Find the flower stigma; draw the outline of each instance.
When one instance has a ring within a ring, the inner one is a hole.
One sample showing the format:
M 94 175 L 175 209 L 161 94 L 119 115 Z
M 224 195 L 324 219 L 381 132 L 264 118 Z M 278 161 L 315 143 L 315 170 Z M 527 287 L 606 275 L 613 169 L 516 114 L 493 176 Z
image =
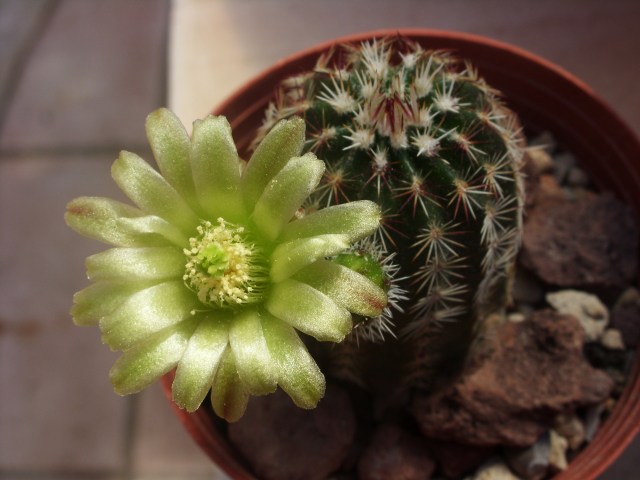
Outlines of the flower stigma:
M 189 239 L 189 248 L 183 249 L 187 259 L 183 279 L 188 288 L 195 292 L 200 302 L 216 307 L 230 307 L 248 303 L 253 303 L 261 299 L 268 273 L 257 247 L 248 239 L 244 228 L 227 222 L 223 218 L 218 218 L 217 224 L 204 220 L 197 228 L 198 235 Z

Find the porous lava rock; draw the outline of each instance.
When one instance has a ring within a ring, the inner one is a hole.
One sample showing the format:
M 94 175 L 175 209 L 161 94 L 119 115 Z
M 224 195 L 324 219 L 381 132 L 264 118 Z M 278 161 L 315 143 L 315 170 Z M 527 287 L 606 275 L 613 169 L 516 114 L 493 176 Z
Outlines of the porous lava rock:
M 403 480 L 429 480 L 435 469 L 435 462 L 432 458 L 425 441 L 418 436 L 414 435 L 395 424 L 383 424 L 376 430 L 371 442 L 361 457 L 358 466 L 358 480 L 386 480 L 390 479 Z
M 314 410 L 304 410 L 296 406 L 287 395 L 280 391 L 271 395 L 251 398 L 245 414 L 240 421 L 229 425 L 229 437 L 234 446 L 238 449 L 252 467 L 258 478 L 266 480 L 322 480 L 340 467 L 348 453 L 356 432 L 356 423 L 352 405 L 347 393 L 335 384 L 330 384 L 324 397 Z
M 494 447 L 486 447 L 463 444 L 438 440 L 429 441 L 429 447 L 436 460 L 438 470 L 445 478 L 452 479 L 460 479 L 466 474 L 472 473 L 481 465 L 496 454 L 498 449 Z
M 549 200 L 538 204 L 527 213 L 524 229 L 521 257 L 522 263 L 546 283 L 557 286 L 609 292 L 621 289 L 630 283 L 637 273 L 638 227 L 630 208 L 608 193 L 582 195 L 573 200 Z
M 412 400 L 411 411 L 425 437 L 479 446 L 530 446 L 549 428 L 557 414 L 571 412 L 580 406 L 597 404 L 608 398 L 614 383 L 607 374 L 592 367 L 583 355 L 584 331 L 575 318 L 549 310 L 540 310 L 523 322 L 506 322 L 485 337 L 485 342 L 458 378 L 448 386 L 435 393 L 416 394 Z

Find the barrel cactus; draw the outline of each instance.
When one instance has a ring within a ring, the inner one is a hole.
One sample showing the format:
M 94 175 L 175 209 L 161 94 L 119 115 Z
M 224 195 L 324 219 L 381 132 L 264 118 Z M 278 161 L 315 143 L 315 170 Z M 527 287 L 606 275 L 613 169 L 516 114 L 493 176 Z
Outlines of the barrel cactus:
M 520 171 L 523 147 L 517 118 L 503 103 L 499 94 L 480 78 L 473 66 L 444 51 L 429 51 L 406 39 L 398 37 L 370 41 L 357 45 L 340 45 L 320 57 L 312 70 L 280 82 L 256 138 L 257 143 L 278 120 L 296 115 L 304 117 L 307 127 L 306 151 L 315 153 L 327 163 L 325 174 L 308 207 L 312 209 L 368 198 L 381 205 L 383 213 L 376 240 L 384 251 L 395 252 L 399 270 L 396 277 L 405 293 L 399 306 L 406 312 L 394 319 L 398 340 L 388 340 L 399 351 L 407 352 L 401 372 L 411 386 L 428 386 L 434 371 L 459 364 L 485 319 L 504 310 L 509 301 L 511 280 L 521 234 L 523 191 Z

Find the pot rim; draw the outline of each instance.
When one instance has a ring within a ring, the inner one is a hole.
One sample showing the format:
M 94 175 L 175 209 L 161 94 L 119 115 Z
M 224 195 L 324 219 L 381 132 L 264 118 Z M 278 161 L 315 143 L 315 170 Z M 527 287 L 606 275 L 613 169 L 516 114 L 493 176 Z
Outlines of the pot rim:
M 377 38 L 400 36 L 405 37 L 427 37 L 460 41 L 480 44 L 517 55 L 550 70 L 572 82 L 579 88 L 586 91 L 606 108 L 610 110 L 607 104 L 584 82 L 563 68 L 523 48 L 485 36 L 461 31 L 437 29 L 401 28 L 397 29 L 380 29 L 366 32 L 354 33 L 323 42 L 286 56 L 277 61 L 248 80 L 213 109 L 213 114 L 218 115 L 227 110 L 235 103 L 242 100 L 247 90 L 252 89 L 255 84 L 261 82 L 279 72 L 286 65 L 299 62 L 310 57 L 314 57 L 336 45 L 347 43 L 356 43 Z

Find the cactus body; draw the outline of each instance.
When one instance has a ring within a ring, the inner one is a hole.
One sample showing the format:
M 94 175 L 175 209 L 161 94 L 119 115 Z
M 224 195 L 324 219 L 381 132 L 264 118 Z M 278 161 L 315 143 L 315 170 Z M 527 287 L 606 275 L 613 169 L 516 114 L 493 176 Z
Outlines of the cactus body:
M 519 172 L 522 152 L 518 123 L 513 113 L 504 106 L 497 92 L 487 85 L 471 66 L 442 51 L 426 51 L 406 39 L 394 38 L 337 47 L 319 59 L 314 70 L 283 81 L 278 87 L 257 140 L 279 119 L 295 115 L 303 116 L 307 125 L 306 149 L 326 160 L 327 170 L 309 209 L 364 198 L 382 205 L 383 219 L 376 239 L 389 251 L 396 251 L 404 287 L 409 293 L 402 318 L 396 320 L 400 342 L 411 347 L 406 373 L 413 385 L 424 381 L 427 371 L 452 358 L 462 358 L 481 320 L 492 313 L 503 310 L 509 296 L 510 279 L 520 238 L 523 191 Z

